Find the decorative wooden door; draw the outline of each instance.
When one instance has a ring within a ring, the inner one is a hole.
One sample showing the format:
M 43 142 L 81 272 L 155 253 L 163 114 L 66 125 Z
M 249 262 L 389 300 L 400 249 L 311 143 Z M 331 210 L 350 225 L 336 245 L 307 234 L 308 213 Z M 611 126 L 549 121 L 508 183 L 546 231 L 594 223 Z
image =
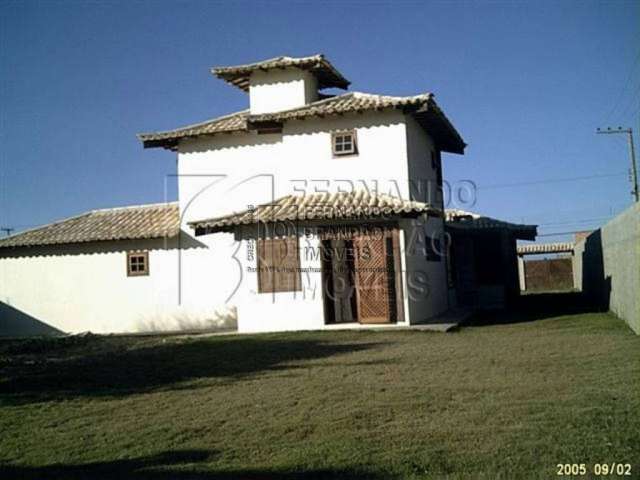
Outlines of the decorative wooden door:
M 388 248 L 387 236 L 378 232 L 371 235 L 359 235 L 354 238 L 354 258 L 358 319 L 360 323 L 391 323 L 394 306 L 392 300 L 392 288 L 394 273 L 389 271 L 389 256 L 394 254 Z

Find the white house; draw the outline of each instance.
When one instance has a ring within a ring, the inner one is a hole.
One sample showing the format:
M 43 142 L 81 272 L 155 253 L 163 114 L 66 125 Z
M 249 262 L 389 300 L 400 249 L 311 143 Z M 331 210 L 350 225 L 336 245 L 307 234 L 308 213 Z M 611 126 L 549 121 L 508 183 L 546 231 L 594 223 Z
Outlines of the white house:
M 163 147 L 177 153 L 178 203 L 95 211 L 0 240 L 0 322 L 0 331 L 16 325 L 45 330 L 111 332 L 205 328 L 234 321 L 242 332 L 335 328 L 358 324 L 406 325 L 427 322 L 455 305 L 455 296 L 450 296 L 445 252 L 441 152 L 463 154 L 465 143 L 430 94 L 398 97 L 353 92 L 334 95 L 322 94 L 323 89 L 346 89 L 350 83 L 321 55 L 300 58 L 280 57 L 246 65 L 211 69 L 213 74 L 248 93 L 249 109 L 169 131 L 139 134 L 145 148 Z

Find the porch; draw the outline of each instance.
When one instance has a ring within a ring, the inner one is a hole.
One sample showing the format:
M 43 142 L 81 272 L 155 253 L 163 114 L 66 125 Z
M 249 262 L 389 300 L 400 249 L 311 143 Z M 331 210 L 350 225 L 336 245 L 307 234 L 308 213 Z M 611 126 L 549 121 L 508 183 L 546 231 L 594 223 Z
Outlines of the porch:
M 406 201 L 380 194 L 349 193 L 328 195 L 291 196 L 237 214 L 189 223 L 200 236 L 230 231 L 241 245 L 240 251 L 255 252 L 255 259 L 250 255 L 238 255 L 248 272 L 234 300 L 238 302 L 238 325 L 241 332 L 387 327 L 407 326 L 424 322 L 447 310 L 446 271 L 441 255 L 428 255 L 427 249 L 432 248 L 443 233 L 440 212 L 421 202 Z

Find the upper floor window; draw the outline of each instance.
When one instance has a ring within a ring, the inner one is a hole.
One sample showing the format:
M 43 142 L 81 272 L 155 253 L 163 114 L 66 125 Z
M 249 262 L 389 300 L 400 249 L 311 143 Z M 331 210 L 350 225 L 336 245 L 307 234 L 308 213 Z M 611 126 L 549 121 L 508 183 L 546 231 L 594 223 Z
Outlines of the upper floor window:
M 149 257 L 147 251 L 141 252 L 127 252 L 127 276 L 144 276 L 149 275 Z
M 332 135 L 332 148 L 334 156 L 351 155 L 357 155 L 357 146 L 356 131 L 354 130 L 347 131 L 333 132 Z

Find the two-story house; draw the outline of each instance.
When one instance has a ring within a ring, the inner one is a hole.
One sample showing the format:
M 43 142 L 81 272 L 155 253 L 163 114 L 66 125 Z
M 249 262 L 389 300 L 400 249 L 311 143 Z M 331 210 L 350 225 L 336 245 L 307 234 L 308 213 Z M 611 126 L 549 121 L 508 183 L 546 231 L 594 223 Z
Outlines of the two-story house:
M 0 300 L 4 309 L 67 331 L 121 331 L 208 327 L 222 318 L 233 317 L 240 332 L 334 328 L 362 324 L 408 325 L 426 322 L 454 306 L 449 290 L 442 190 L 442 152 L 462 154 L 466 144 L 430 94 L 400 97 L 351 92 L 333 95 L 322 92 L 326 89 L 347 89 L 349 82 L 322 54 L 303 58 L 280 57 L 251 64 L 211 69 L 215 76 L 248 93 L 249 109 L 169 131 L 139 134 L 145 148 L 164 148 L 177 153 L 178 203 L 95 211 L 0 240 Z M 28 278 L 37 271 L 56 279 L 40 291 Z

